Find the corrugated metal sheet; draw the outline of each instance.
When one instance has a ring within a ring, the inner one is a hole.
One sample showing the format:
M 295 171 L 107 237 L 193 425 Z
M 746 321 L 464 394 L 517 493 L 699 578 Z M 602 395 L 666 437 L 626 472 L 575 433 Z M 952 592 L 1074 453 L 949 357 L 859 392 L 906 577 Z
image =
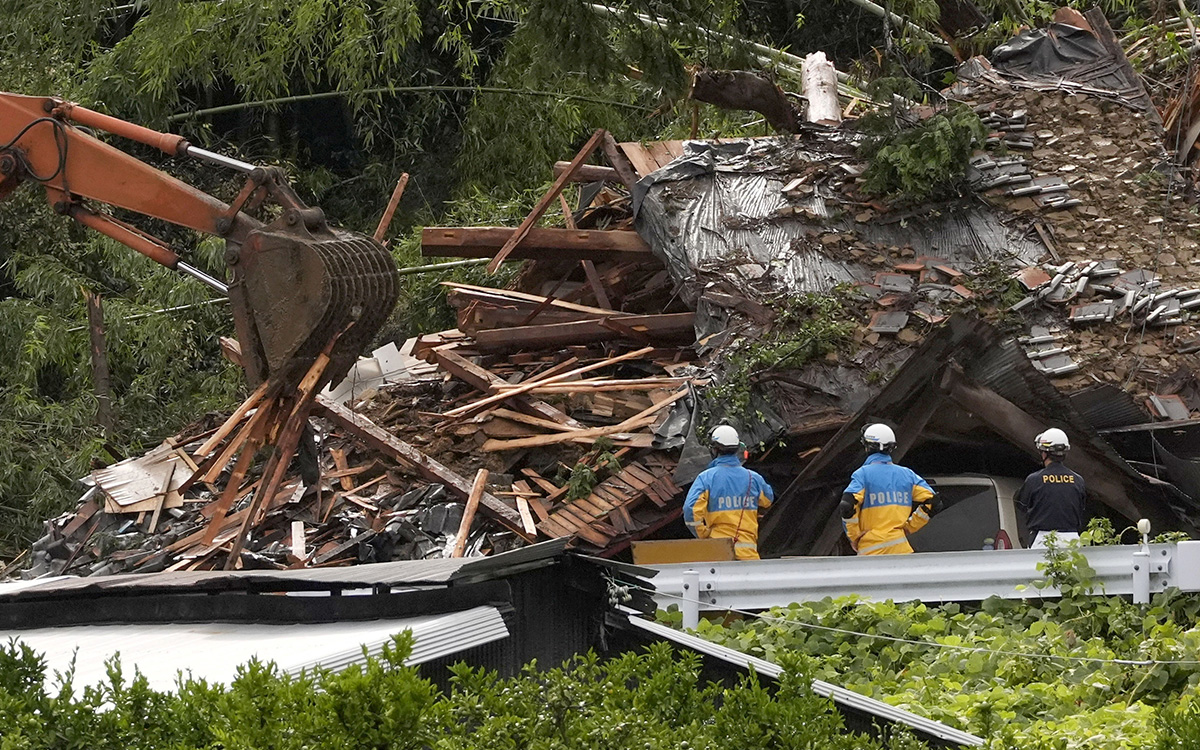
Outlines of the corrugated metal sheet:
M 106 676 L 105 660 L 118 653 L 127 677 L 136 667 L 156 690 L 173 691 L 179 671 L 212 682 L 227 683 L 235 677 L 239 666 L 253 658 L 277 664 L 281 670 L 293 675 L 318 665 L 335 670 L 363 660 L 363 645 L 370 654 L 378 654 L 393 635 L 410 629 L 416 642 L 408 664 L 419 664 L 508 637 L 509 632 L 499 609 L 485 605 L 453 614 L 362 622 L 280 625 L 224 623 L 80 626 L 0 632 L 0 642 L 16 638 L 47 658 L 47 674 L 67 670 L 74 659 L 76 687 L 100 684 Z
M 448 584 L 453 582 L 486 580 L 533 567 L 551 564 L 565 550 L 566 538 L 541 543 L 491 557 L 401 561 L 334 568 L 283 570 L 165 572 L 159 573 L 46 579 L 12 590 L 0 587 L 0 599 L 57 596 L 70 592 L 89 593 L 167 590 L 212 591 L 235 590 L 273 591 L 327 590 L 335 588 L 366 588 L 378 585 L 397 587 Z
M 985 744 L 982 738 L 824 681 L 814 680 L 811 685 L 814 693 L 832 700 L 839 708 L 865 712 L 887 722 L 904 724 L 919 734 L 963 746 L 981 746 Z M 631 616 L 628 622 L 634 627 L 694 651 L 712 656 L 744 668 L 753 667 L 757 673 L 778 679 L 783 670 L 776 664 L 711 642 L 697 636 L 682 632 L 665 625 Z
M 826 291 L 839 282 L 869 281 L 877 270 L 852 260 L 847 250 L 831 249 L 818 240 L 831 231 L 869 243 L 912 248 L 916 255 L 938 256 L 967 271 L 983 261 L 1017 258 L 1033 263 L 1044 251 L 1041 245 L 1003 224 L 998 213 L 976 199 L 864 222 L 836 216 L 846 210 L 843 195 L 819 181 L 812 194 L 802 199 L 789 198 L 782 189 L 817 164 L 833 175 L 842 174 L 840 166 L 857 166 L 853 142 L 844 134 L 809 135 L 802 137 L 747 139 L 721 142 L 685 141 L 682 156 L 644 178 L 636 185 L 634 202 L 637 230 L 666 263 L 676 283 L 686 284 L 705 274 L 716 275 L 753 300 L 767 290 L 791 293 Z
M 1086 421 L 1096 430 L 1141 424 L 1147 421 L 1148 416 L 1144 410 L 1140 408 L 1129 393 L 1111 384 L 1098 384 L 1075 393 L 1070 396 L 1071 403 Z

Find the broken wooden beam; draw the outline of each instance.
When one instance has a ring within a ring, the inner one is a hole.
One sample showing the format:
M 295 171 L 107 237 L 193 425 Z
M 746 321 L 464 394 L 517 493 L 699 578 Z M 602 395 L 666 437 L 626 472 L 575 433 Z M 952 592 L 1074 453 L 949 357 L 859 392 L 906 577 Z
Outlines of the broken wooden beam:
M 583 439 L 590 442 L 600 437 L 634 431 L 653 424 L 657 419 L 657 412 L 679 400 L 690 392 L 685 389 L 662 401 L 656 403 L 619 424 L 570 432 L 565 432 L 511 440 L 502 440 L 490 439 L 483 444 L 482 449 L 489 452 L 527 448 L 540 447 Z
M 624 315 L 598 319 L 555 324 L 477 330 L 475 336 L 477 350 L 487 353 L 504 353 L 523 349 L 556 348 L 569 345 L 594 343 L 616 340 L 627 340 L 642 344 L 689 344 L 695 341 L 694 312 L 653 315 Z M 635 336 L 621 330 L 622 325 L 642 335 Z M 605 325 L 606 320 L 617 325 Z
M 633 230 L 590 230 L 555 228 L 531 228 L 508 257 L 518 259 L 618 261 L 654 260 L 649 245 Z M 426 227 L 422 232 L 422 255 L 429 257 L 450 257 L 485 258 L 494 256 L 514 231 L 507 227 Z
M 318 396 L 315 410 L 339 427 L 353 434 L 370 447 L 388 456 L 414 471 L 428 481 L 443 484 L 450 493 L 464 500 L 470 496 L 471 483 L 459 474 L 378 426 L 365 417 L 323 396 Z M 526 533 L 519 513 L 495 496 L 485 491 L 480 498 L 481 507 L 499 523 L 528 541 L 535 541 Z
M 464 511 L 457 534 L 451 557 L 460 559 L 464 555 L 467 538 L 469 535 L 471 526 L 481 498 L 485 490 L 489 473 L 487 469 L 481 468 L 477 472 L 467 498 Z
M 432 355 L 439 368 L 484 393 L 490 395 L 508 383 L 484 368 L 457 354 L 449 348 L 455 345 L 447 345 L 433 349 Z M 581 429 L 585 426 L 555 407 L 542 401 L 520 396 L 510 399 L 513 406 L 521 412 L 540 421 Z
M 598 128 L 569 164 L 568 168 L 559 175 L 548 191 L 544 194 L 518 227 L 503 244 L 487 267 L 488 272 L 494 274 L 516 246 L 521 242 L 564 188 L 575 172 L 581 167 L 583 163 L 600 144 L 606 131 Z
M 615 168 L 589 164 L 583 164 L 578 169 L 569 179 L 573 182 L 589 183 L 594 182 L 609 182 L 620 183 L 621 179 L 618 172 Z M 554 177 L 557 178 L 569 169 L 571 162 L 565 161 L 557 161 L 553 168 Z
M 652 347 L 646 347 L 597 362 L 551 377 L 529 381 L 518 385 L 511 391 L 507 391 L 502 394 L 494 394 L 478 401 L 444 412 L 443 417 L 450 418 L 470 416 L 486 408 L 515 395 L 526 392 L 535 387 L 568 380 L 574 377 L 622 362 L 642 357 L 654 350 Z
M 621 149 L 612 135 L 606 131 L 603 137 L 602 149 L 625 186 L 631 189 L 638 179 L 638 175 L 629 159 Z

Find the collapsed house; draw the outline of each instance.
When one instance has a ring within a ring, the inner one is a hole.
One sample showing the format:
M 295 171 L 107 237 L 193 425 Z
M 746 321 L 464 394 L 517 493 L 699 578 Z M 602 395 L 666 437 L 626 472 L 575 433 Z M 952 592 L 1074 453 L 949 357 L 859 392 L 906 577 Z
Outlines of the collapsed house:
M 601 130 L 572 161 L 555 164 L 556 183 L 520 227 L 429 227 L 422 237 L 426 256 L 527 260 L 512 289 L 447 284 L 458 326 L 378 351 L 317 404 L 316 478 L 294 466 L 271 498 L 256 499 L 257 465 L 229 466 L 244 426 L 230 420 L 199 423 L 150 454 L 97 472 L 79 510 L 49 522 L 25 576 L 245 568 L 303 568 L 431 557 L 495 554 L 544 539 L 566 538 L 573 547 L 602 557 L 623 554 L 636 539 L 679 534 L 683 490 L 709 460 L 702 432 L 714 418 L 730 419 L 759 450 L 752 463 L 774 482 L 780 501 L 765 521 L 759 546 L 765 555 L 834 553 L 841 542 L 834 511 L 841 484 L 858 462 L 857 432 L 867 420 L 886 420 L 899 429 L 899 456 L 921 472 L 1021 475 L 1035 467 L 1031 437 L 1048 424 L 1066 428 L 1080 448 L 1072 454 L 1095 493 L 1094 513 L 1193 532 L 1200 518 L 1200 463 L 1192 414 L 1200 410 L 1199 247 L 1183 181 L 1173 169 L 1155 108 L 1099 13 L 1063 14 L 1051 32 L 1033 31 L 962 67 L 949 96 L 974 108 L 992 134 L 972 158 L 962 195 L 952 200 L 900 206 L 861 194 L 860 137 L 850 127 L 801 126 L 795 136 L 619 144 Z M 705 394 L 762 340 L 779 329 L 805 293 L 837 291 L 849 337 L 833 350 L 774 365 L 752 379 L 749 405 L 734 413 Z M 571 180 L 584 184 L 580 206 L 568 208 L 560 193 Z M 557 199 L 566 227 L 535 226 Z M 600 148 L 610 167 L 583 163 Z

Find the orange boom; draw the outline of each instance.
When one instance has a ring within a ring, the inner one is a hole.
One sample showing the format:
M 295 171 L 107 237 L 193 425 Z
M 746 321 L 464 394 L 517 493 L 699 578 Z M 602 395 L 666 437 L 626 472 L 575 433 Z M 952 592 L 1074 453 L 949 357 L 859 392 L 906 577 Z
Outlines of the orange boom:
M 294 386 L 321 352 L 333 342 L 321 384 L 340 381 L 392 310 L 398 293 L 398 271 L 389 253 L 371 237 L 330 227 L 321 209 L 306 206 L 286 182 L 279 168 L 259 167 L 193 146 L 180 136 L 158 132 L 54 98 L 0 94 L 0 201 L 25 181 L 40 183 L 55 210 L 128 246 L 163 265 L 189 275 L 230 296 L 245 369 L 252 386 L 269 379 Z M 117 135 L 161 150 L 172 156 L 195 158 L 245 173 L 247 181 L 231 206 L 85 133 L 80 126 Z M 166 242 L 104 212 L 102 205 L 131 211 L 225 239 L 229 285 L 183 262 Z M 283 210 L 267 224 L 248 214 L 269 202 Z

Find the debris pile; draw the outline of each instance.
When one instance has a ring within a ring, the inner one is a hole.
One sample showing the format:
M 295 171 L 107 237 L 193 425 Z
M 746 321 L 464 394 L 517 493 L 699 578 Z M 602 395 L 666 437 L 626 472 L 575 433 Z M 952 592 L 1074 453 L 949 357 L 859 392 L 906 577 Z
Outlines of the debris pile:
M 427 227 L 422 234 L 425 256 L 527 260 L 512 289 L 446 283 L 458 326 L 379 349 L 334 391 L 315 397 L 310 441 L 289 433 L 301 455 L 259 456 L 258 446 L 277 444 L 285 423 L 258 416 L 277 407 L 260 393 L 221 424 L 201 424 L 142 457 L 97 472 L 79 510 L 50 522 L 26 575 L 249 567 L 301 567 L 495 552 L 557 536 L 592 554 L 612 555 L 679 518 L 682 490 L 708 458 L 696 438 L 701 413 L 719 413 L 697 387 L 724 381 L 734 363 L 779 329 L 803 294 L 837 291 L 845 340 L 815 356 L 772 362 L 754 376 L 758 400 L 733 418 L 749 444 L 773 443 L 759 458 L 780 490 L 810 464 L 831 475 L 829 446 L 854 443 L 843 432 L 867 414 L 903 414 L 914 442 L 949 387 L 966 415 L 984 385 L 1015 406 L 971 427 L 991 430 L 997 442 L 1030 449 L 1006 415 L 1068 422 L 1089 444 L 1118 514 L 1145 512 L 1125 495 L 1145 492 L 1142 476 L 1104 442 L 1097 419 L 1113 415 L 1105 387 L 1130 400 L 1120 427 L 1130 429 L 1142 419 L 1189 420 L 1200 404 L 1178 373 L 1200 369 L 1200 247 L 1182 184 L 1169 162 L 1156 113 L 1102 18 L 1060 17 L 1075 45 L 1095 59 L 1054 61 L 1041 51 L 1045 34 L 1028 32 L 998 53 L 996 67 L 978 58 L 963 65 L 950 95 L 973 108 L 991 134 L 971 159 L 962 196 L 910 206 L 868 197 L 859 190 L 866 165 L 853 129 L 800 124 L 794 137 L 622 144 L 598 130 L 573 160 L 553 165 L 556 180 L 519 227 Z M 818 518 L 795 519 L 796 552 L 829 548 L 841 525 L 814 504 Z M 568 206 L 561 192 L 571 181 L 585 184 L 579 206 Z M 927 370 L 908 362 L 919 346 L 939 353 Z M 1174 487 L 1143 503 L 1185 505 Z M 781 508 L 802 506 L 790 500 L 812 490 L 798 484 L 782 494 Z M 980 341 L 973 368 L 952 361 Z M 564 226 L 546 227 L 545 214 L 557 203 Z M 937 435 L 976 436 L 947 422 Z M 611 166 L 584 164 L 599 149 Z M 911 389 L 895 381 L 908 367 Z
M 79 509 L 47 523 L 47 534 L 36 543 L 27 576 L 214 569 L 318 567 L 432 557 L 493 554 L 542 539 L 565 537 L 587 552 L 610 555 L 679 517 L 682 498 L 672 475 L 695 412 L 694 315 L 673 298 L 669 276 L 635 232 L 615 227 L 629 226 L 628 197 L 610 186 L 580 212 L 563 211 L 570 228 L 530 229 L 511 252 L 532 259 L 517 286 L 546 294 L 448 283 L 449 300 L 458 310 L 458 328 L 383 347 L 359 363 L 338 387 L 314 397 L 309 439 L 290 427 L 295 407 L 262 386 L 222 423 L 200 422 L 148 454 L 95 472 Z M 433 255 L 496 253 L 514 233 L 510 228 L 427 228 L 426 252 Z M 237 342 L 226 342 L 225 351 L 236 358 Z M 299 448 L 293 461 L 287 445 Z

